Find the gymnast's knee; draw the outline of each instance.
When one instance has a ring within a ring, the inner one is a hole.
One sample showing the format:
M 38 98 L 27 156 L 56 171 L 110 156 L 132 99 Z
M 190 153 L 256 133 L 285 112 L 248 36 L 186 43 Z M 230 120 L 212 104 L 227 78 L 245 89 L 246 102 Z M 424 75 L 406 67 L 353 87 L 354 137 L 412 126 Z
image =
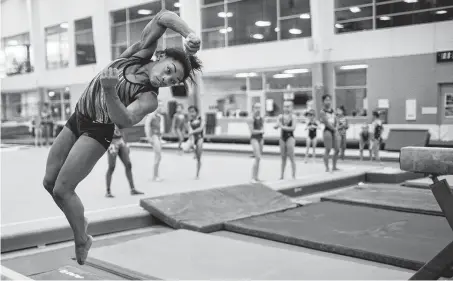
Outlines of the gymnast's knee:
M 132 163 L 131 162 L 127 162 L 126 164 L 125 162 L 125 169 L 128 171 L 132 170 Z
M 72 184 L 65 180 L 57 180 L 57 181 L 53 190 L 53 196 L 57 199 L 63 200 L 73 195 L 74 193 L 74 188 L 72 188 Z
M 43 181 L 43 185 L 46 190 L 52 195 L 53 195 L 54 185 L 55 187 L 55 181 L 53 180 L 51 180 L 46 177 L 45 177 Z

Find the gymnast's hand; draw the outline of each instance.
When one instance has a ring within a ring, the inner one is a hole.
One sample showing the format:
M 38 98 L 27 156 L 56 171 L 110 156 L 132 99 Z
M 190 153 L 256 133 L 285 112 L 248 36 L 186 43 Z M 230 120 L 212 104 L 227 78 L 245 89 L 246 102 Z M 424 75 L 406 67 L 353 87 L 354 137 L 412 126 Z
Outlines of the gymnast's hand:
M 119 80 L 118 75 L 118 70 L 115 68 L 109 68 L 107 69 L 106 69 L 101 72 L 100 81 L 101 85 L 104 90 L 109 90 L 114 89 L 117 84 Z
M 188 54 L 193 55 L 200 50 L 201 41 L 199 37 L 194 33 L 190 33 L 186 38 L 184 44 L 185 49 Z

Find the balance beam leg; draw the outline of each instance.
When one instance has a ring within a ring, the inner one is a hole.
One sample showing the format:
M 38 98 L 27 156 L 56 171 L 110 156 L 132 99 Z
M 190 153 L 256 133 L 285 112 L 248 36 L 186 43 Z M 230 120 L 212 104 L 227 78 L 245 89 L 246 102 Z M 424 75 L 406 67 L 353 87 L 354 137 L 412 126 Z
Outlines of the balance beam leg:
M 453 194 L 446 180 L 444 179 L 445 180 L 438 181 L 434 183 L 430 186 L 433 193 L 437 201 L 447 220 L 449 224 L 453 231 Z
M 453 242 L 448 245 L 431 260 L 427 263 L 412 276 L 409 280 L 436 280 L 442 277 L 445 271 L 453 266 Z

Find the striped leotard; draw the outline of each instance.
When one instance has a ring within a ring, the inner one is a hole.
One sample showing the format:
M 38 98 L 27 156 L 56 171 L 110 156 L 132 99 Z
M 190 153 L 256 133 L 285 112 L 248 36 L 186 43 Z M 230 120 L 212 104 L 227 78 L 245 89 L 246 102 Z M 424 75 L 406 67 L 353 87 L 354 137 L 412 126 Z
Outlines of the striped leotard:
M 132 82 L 126 78 L 126 71 L 128 67 L 135 66 L 143 66 L 151 61 L 133 56 L 129 58 L 121 58 L 114 61 L 107 68 L 116 68 L 119 72 L 119 81 L 116 87 L 116 92 L 123 105 L 127 106 L 137 99 L 140 93 L 147 92 L 152 92 L 158 95 L 158 88 L 152 86 L 148 77 L 143 77 L 145 82 L 139 83 Z M 112 123 L 109 116 L 105 99 L 105 93 L 101 90 L 100 73 L 94 77 L 83 93 L 76 106 L 76 111 L 85 116 L 90 118 L 93 122 L 107 124 Z

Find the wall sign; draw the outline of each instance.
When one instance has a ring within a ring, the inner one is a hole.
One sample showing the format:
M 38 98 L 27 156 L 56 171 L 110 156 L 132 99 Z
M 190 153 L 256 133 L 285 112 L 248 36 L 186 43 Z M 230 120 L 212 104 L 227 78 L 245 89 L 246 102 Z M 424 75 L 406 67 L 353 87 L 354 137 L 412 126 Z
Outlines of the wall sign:
M 416 100 L 414 99 L 410 99 L 406 100 L 406 120 L 408 120 L 412 121 L 416 120 Z
M 453 51 L 443 51 L 441 52 L 437 52 L 437 61 L 438 63 L 449 62 L 453 62 Z

